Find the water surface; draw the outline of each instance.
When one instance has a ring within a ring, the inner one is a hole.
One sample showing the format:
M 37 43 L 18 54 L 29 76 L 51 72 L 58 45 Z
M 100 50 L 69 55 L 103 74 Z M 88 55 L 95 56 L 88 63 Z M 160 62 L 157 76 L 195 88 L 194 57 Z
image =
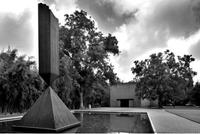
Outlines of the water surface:
M 74 113 L 74 114 L 80 122 L 81 120 L 81 126 L 65 131 L 64 130 L 65 133 L 69 132 L 82 133 L 105 133 L 118 132 L 137 133 L 153 133 L 153 131 L 147 114 L 145 113 L 105 113 L 85 112 L 81 112 L 79 113 Z M 12 129 L 12 125 L 18 122 L 19 121 L 10 121 L 8 122 L 0 122 L 0 133 L 3 132 L 17 132 Z

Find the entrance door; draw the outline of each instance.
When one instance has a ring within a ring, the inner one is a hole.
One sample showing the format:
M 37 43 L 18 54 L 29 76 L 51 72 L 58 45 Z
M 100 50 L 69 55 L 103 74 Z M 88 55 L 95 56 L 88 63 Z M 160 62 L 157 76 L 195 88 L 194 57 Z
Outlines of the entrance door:
M 120 107 L 129 107 L 129 99 L 122 99 L 124 100 L 120 100 Z

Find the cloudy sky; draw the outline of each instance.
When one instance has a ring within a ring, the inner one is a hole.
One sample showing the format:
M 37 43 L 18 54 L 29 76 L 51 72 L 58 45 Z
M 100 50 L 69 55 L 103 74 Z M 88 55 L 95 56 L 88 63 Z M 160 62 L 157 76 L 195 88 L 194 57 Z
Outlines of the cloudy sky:
M 20 54 L 26 54 L 30 56 L 35 56 L 36 61 L 38 56 L 37 53 L 38 49 L 37 44 L 38 40 L 37 29 L 37 3 L 42 2 L 48 4 L 56 17 L 58 17 L 61 24 L 64 24 L 64 14 L 68 13 L 68 14 L 72 13 L 77 9 L 82 9 L 88 12 L 95 20 L 99 29 L 106 34 L 110 33 L 117 36 L 119 48 L 122 53 L 118 56 L 111 56 L 111 61 L 115 67 L 115 71 L 118 75 L 119 78 L 125 82 L 133 79 L 133 75 L 131 73 L 130 69 L 133 65 L 134 60 L 147 58 L 152 53 L 162 51 L 169 49 L 175 53 L 176 55 L 191 54 L 197 59 L 192 65 L 193 69 L 199 73 L 194 79 L 196 81 L 200 81 L 200 7 L 200 0 L 124 0 L 45 0 L 1 0 L 0 9 L 0 50 L 7 49 L 8 45 L 19 50 Z

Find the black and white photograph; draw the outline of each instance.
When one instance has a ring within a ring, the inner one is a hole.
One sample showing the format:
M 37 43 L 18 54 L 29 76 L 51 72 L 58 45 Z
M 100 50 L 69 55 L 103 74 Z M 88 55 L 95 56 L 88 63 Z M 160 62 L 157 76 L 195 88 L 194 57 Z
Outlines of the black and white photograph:
M 121 133 L 125 134 L 136 133 L 200 133 L 200 0 L 0 0 L 0 133 Z

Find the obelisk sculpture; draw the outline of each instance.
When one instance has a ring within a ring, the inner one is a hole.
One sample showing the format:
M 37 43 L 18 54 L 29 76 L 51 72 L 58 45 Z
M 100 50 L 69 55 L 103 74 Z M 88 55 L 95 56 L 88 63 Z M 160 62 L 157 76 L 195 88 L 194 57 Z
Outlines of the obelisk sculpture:
M 58 20 L 53 14 L 50 10 L 49 7 L 43 4 L 39 4 L 38 9 L 38 19 L 39 43 L 39 73 L 40 75 L 45 81 L 48 85 L 52 86 L 53 81 L 58 77 L 59 73 L 59 56 L 58 52 L 59 52 L 58 48 L 59 38 L 59 29 Z
M 25 129 L 36 130 L 48 132 L 48 131 L 57 132 L 74 127 L 80 125 L 80 123 L 70 111 L 62 101 L 53 90 L 51 87 L 53 82 L 59 75 L 59 52 L 58 48 L 59 34 L 59 28 L 58 19 L 54 16 L 49 7 L 44 4 L 39 3 L 38 7 L 39 37 L 39 73 L 40 75 L 48 85 L 48 87 L 45 91 L 33 105 L 23 117 L 20 121 L 20 123 L 13 127 L 17 128 L 21 128 Z

